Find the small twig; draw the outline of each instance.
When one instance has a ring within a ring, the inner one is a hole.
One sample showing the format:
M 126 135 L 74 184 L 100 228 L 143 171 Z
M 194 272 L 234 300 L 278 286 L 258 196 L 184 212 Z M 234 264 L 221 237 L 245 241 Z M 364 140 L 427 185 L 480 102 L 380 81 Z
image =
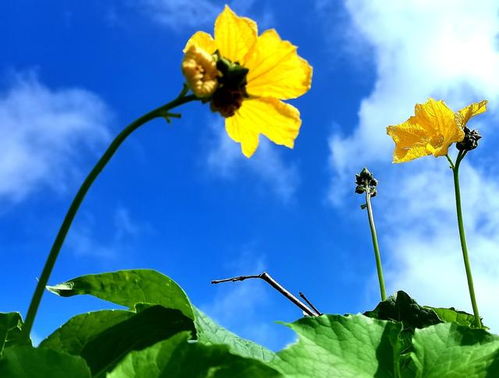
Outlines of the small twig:
M 242 281 L 248 279 L 258 278 L 264 280 L 288 299 L 298 307 L 309 316 L 316 316 L 316 312 L 319 313 L 318 311 L 315 312 L 302 302 L 295 296 L 287 290 L 270 276 L 270 275 L 264 272 L 259 275 L 254 275 L 240 276 L 224 279 L 211 281 L 212 284 L 216 284 L 220 283 Z
M 321 316 L 322 314 L 308 299 L 303 292 L 299 292 L 300 297 L 305 300 L 310 307 L 316 312 L 317 316 Z
M 247 279 L 256 278 L 262 278 L 261 275 L 249 275 L 247 276 L 240 276 L 224 279 L 216 280 L 212 280 L 211 283 L 213 284 L 217 284 L 227 282 L 231 282 L 242 281 Z

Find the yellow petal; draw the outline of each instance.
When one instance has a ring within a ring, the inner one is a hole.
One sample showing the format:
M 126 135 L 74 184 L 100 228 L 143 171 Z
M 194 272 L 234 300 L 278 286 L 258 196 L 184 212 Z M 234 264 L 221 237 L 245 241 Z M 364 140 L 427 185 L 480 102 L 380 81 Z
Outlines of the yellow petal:
M 433 99 L 429 99 L 425 104 L 417 104 L 415 107 L 415 116 L 410 117 L 406 122 L 395 126 L 389 126 L 386 131 L 393 139 L 396 145 L 394 153 L 394 162 L 405 162 L 420 157 L 432 154 L 436 157 L 446 155 L 449 147 L 452 143 L 460 141 L 464 138 L 464 133 L 461 127 L 456 124 L 454 112 L 442 101 L 437 101 Z
M 256 149 L 258 145 L 258 134 L 262 134 L 272 141 L 277 144 L 284 145 L 290 148 L 294 148 L 294 142 L 299 132 L 301 121 L 299 112 L 295 107 L 273 98 L 261 98 L 245 100 L 241 108 L 237 110 L 235 115 L 226 119 L 226 128 L 230 137 L 236 141 L 241 143 L 242 151 L 245 156 L 250 157 Z
M 236 115 L 225 119 L 225 125 L 226 131 L 230 138 L 237 142 L 241 144 L 241 150 L 244 155 L 248 158 L 252 156 L 256 150 L 258 146 L 259 142 L 259 138 L 258 133 L 251 128 L 246 127 L 243 120 L 239 118 Z
M 476 115 L 480 114 L 486 111 L 487 99 L 482 101 L 478 102 L 465 107 L 457 112 L 456 113 L 456 123 L 461 127 L 465 127 L 469 119 Z
M 455 123 L 455 119 L 454 112 L 450 109 L 447 106 L 442 100 L 437 101 L 431 98 L 424 104 L 417 104 L 415 107 L 415 117 L 414 121 L 426 130 L 429 136 L 453 134 L 456 132 L 457 127 Z
M 256 43 L 248 54 L 243 64 L 249 71 L 247 78 L 247 90 L 250 95 L 264 97 L 273 97 L 281 99 L 288 99 L 300 96 L 309 90 L 311 85 L 312 68 L 305 59 L 301 58 L 297 53 L 297 47 L 293 45 L 288 41 L 283 41 L 275 30 L 271 29 L 264 32 L 258 39 Z
M 387 127 L 387 133 L 394 140 L 396 147 L 394 152 L 393 161 L 395 163 L 400 163 L 405 162 L 431 154 L 426 147 L 428 139 L 426 131 L 414 121 L 416 117 L 411 117 L 405 122 L 399 125 Z
M 257 39 L 257 25 L 253 20 L 243 17 L 239 17 L 226 5 L 223 11 L 217 18 L 215 24 L 215 37 L 216 45 L 222 56 L 232 61 L 241 63 L 247 53 L 256 41 Z
M 215 42 L 210 34 L 206 33 L 207 32 L 198 31 L 189 39 L 184 48 L 183 52 L 185 53 L 192 46 L 203 49 L 205 51 L 210 54 L 213 54 L 217 48 Z

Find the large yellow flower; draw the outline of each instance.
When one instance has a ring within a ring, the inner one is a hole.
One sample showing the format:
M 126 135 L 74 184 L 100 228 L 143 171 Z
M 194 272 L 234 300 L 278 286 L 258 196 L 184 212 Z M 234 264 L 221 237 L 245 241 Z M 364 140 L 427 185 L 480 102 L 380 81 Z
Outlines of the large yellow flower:
M 206 88 L 212 88 L 213 80 L 213 66 L 206 61 L 206 56 L 213 56 L 218 72 L 218 86 L 210 98 L 212 110 L 217 111 L 225 117 L 225 127 L 228 134 L 233 140 L 240 143 L 243 154 L 249 158 L 258 147 L 260 133 L 276 143 L 292 149 L 301 125 L 300 113 L 296 108 L 279 100 L 296 98 L 309 90 L 311 85 L 312 67 L 296 53 L 297 48 L 287 41 L 283 41 L 275 30 L 267 30 L 258 36 L 257 25 L 253 20 L 237 16 L 227 5 L 215 22 L 214 37 L 204 32 L 196 32 L 186 44 L 183 71 L 192 90 L 199 97 L 205 98 L 210 95 Z
M 454 113 L 442 100 L 438 101 L 430 98 L 425 104 L 417 104 L 415 107 L 415 115 L 410 117 L 407 121 L 398 125 L 387 127 L 387 134 L 391 136 L 396 144 L 393 157 L 393 163 L 406 162 L 423 156 L 432 155 L 436 157 L 447 155 L 449 147 L 452 143 L 462 141 L 465 135 L 464 128 L 471 117 L 477 115 L 486 111 L 487 100 L 472 104 Z

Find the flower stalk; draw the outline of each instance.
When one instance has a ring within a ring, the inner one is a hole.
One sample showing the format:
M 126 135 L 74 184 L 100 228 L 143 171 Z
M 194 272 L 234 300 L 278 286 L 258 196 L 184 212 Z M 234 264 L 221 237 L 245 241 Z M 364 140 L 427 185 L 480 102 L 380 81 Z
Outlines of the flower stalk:
M 476 300 L 472 275 L 470 262 L 469 259 L 462 212 L 459 178 L 459 169 L 461 161 L 465 156 L 468 150 L 464 149 L 459 151 L 455 164 L 447 155 L 453 174 L 457 217 L 460 240 L 468 286 L 470 297 L 475 318 L 475 325 L 481 329 L 482 325 Z
M 373 246 L 375 255 L 376 265 L 380 291 L 381 300 L 384 301 L 386 300 L 386 293 L 383 273 L 381 260 L 377 234 L 375 226 L 374 219 L 371 202 L 371 194 L 368 192 L 366 192 L 366 204 L 368 215 L 369 222 L 371 233 Z
M 108 148 L 85 179 L 73 200 L 66 214 L 51 248 L 35 290 L 29 307 L 23 327 L 23 334 L 27 339 L 30 334 L 44 290 L 46 286 L 64 241 L 78 210 L 88 191 L 95 180 L 127 137 L 144 124 L 156 118 L 163 117 L 170 123 L 170 118 L 179 118 L 178 114 L 169 113 L 170 110 L 188 102 L 200 99 L 194 95 L 187 95 L 188 91 L 188 87 L 184 86 L 180 94 L 172 101 L 153 110 L 138 118 L 123 129 L 111 143 Z
M 377 272 L 380 289 L 380 294 L 382 302 L 386 300 L 386 293 L 383 273 L 378 240 L 375 226 L 373 213 L 372 209 L 371 198 L 377 195 L 376 187 L 378 182 L 371 173 L 365 167 L 360 173 L 356 175 L 356 193 L 360 194 L 365 193 L 366 197 L 366 203 L 360 207 L 363 209 L 367 208 L 368 216 L 375 256 Z

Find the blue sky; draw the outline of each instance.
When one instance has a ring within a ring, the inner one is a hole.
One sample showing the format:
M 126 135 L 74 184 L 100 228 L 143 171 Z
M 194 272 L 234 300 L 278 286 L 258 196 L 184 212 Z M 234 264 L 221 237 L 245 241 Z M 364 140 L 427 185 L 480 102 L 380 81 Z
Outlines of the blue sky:
M 79 213 L 49 282 L 53 284 L 84 274 L 132 268 L 154 268 L 173 278 L 185 289 L 193 302 L 229 329 L 277 350 L 294 339 L 293 333 L 274 320 L 292 321 L 301 315 L 298 310 L 261 281 L 211 286 L 209 280 L 266 271 L 293 292 L 304 291 L 324 313 L 355 313 L 375 307 L 379 296 L 366 214 L 359 207 L 363 199 L 354 193 L 353 175 L 367 165 L 380 181 L 378 196 L 373 200 L 389 293 L 402 288 L 423 304 L 456 307 L 470 311 L 456 228 L 451 178 L 445 159 L 429 157 L 403 165 L 391 165 L 392 142 L 385 132 L 385 126 L 402 122 L 412 114 L 414 105 L 432 96 L 444 100 L 455 109 L 485 98 L 490 101 L 489 111 L 470 123 L 484 135 L 480 148 L 470 153 L 462 169 L 465 217 L 480 309 L 486 324 L 499 331 L 499 307 L 495 298 L 499 288 L 499 211 L 496 140 L 499 91 L 497 39 L 499 5 L 494 1 L 400 1 L 374 2 L 368 0 L 293 2 L 289 1 L 229 1 L 235 11 L 258 21 L 260 29 L 276 28 L 282 37 L 299 46 L 299 53 L 315 67 L 311 91 L 291 103 L 301 110 L 303 125 L 294 150 L 268 143 L 263 136 L 257 153 L 248 160 L 225 134 L 222 119 L 198 103 L 181 107 L 182 118 L 170 124 L 158 120 L 144 126 L 127 140 L 92 188 Z M 108 143 L 128 122 L 175 97 L 184 82 L 179 67 L 185 42 L 197 29 L 212 32 L 214 19 L 225 4 L 218 1 L 146 0 L 126 1 L 46 2 L 19 0 L 0 3 L 0 151 L 0 256 L 3 262 L 0 278 L 0 311 L 25 311 L 53 238 L 75 192 Z M 40 340 L 76 313 L 104 308 L 108 305 L 90 298 L 59 298 L 46 293 L 33 331 Z

